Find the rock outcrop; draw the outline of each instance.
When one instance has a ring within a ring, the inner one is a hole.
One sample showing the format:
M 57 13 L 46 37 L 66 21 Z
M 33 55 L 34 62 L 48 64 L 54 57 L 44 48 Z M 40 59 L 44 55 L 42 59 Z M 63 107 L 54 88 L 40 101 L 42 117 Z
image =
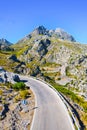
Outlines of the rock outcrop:
M 5 51 L 10 51 L 15 50 L 9 46 L 13 45 L 11 44 L 13 43 L 11 43 L 5 39 L 3 38 L 1 39 L 0 40 L 0 50 Z

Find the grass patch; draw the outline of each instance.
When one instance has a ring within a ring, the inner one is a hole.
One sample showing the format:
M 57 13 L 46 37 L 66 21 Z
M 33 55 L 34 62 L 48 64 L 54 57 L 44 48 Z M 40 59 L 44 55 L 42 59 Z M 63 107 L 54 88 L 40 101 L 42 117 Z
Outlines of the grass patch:
M 51 72 L 49 73 L 45 72 L 44 75 L 45 76 L 51 77 L 60 76 L 60 72 Z
M 19 82 L 12 85 L 14 86 L 12 88 L 15 90 L 24 90 L 25 88 L 25 84 L 23 82 Z
M 10 57 L 12 53 L 10 52 L 0 52 L 0 66 L 2 66 L 5 70 L 10 71 L 12 72 L 14 67 L 18 65 L 19 63 L 13 61 L 8 58 Z
M 55 63 L 47 62 L 40 67 L 60 67 L 62 65 Z

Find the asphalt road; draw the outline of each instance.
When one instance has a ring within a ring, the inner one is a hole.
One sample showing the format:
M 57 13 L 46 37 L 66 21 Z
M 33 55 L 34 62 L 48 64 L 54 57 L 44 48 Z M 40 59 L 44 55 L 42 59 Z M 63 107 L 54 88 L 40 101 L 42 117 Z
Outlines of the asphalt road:
M 34 114 L 33 120 L 31 128 L 31 130 L 74 130 L 74 128 L 70 117 L 66 108 L 64 104 L 60 98 L 56 93 L 56 92 L 49 87 L 48 86 L 48 85 L 40 81 L 36 80 L 32 78 L 25 78 L 29 81 L 26 84 L 30 86 L 31 86 L 32 89 L 35 94 L 36 102 L 36 108 Z

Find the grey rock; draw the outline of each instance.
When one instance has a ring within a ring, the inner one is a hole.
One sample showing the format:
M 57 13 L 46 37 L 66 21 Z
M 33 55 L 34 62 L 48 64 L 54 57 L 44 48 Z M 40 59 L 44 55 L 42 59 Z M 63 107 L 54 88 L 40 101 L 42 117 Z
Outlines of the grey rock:
M 4 68 L 0 66 L 0 73 L 5 72 L 6 72 Z
M 0 50 L 7 51 L 13 51 L 14 49 L 10 47 L 12 44 L 13 43 L 11 43 L 5 39 L 3 38 L 1 39 L 0 40 Z
M 0 77 L 0 83 L 3 83 L 4 82 L 3 78 Z
M 27 40 L 33 38 L 31 37 L 36 37 L 36 41 L 37 39 L 37 37 L 41 35 L 44 36 L 46 36 L 50 38 L 50 37 L 54 37 L 60 39 L 69 41 L 73 42 L 77 42 L 76 41 L 73 36 L 69 34 L 62 29 L 58 28 L 54 30 L 47 30 L 44 26 L 40 26 L 35 29 L 34 30 L 34 31 L 29 34 L 25 37 L 19 41 L 18 42 L 18 43 L 23 42 Z
M 54 34 L 60 38 L 61 39 L 71 41 L 76 42 L 76 41 L 73 36 L 69 34 L 63 30 L 59 28 L 57 29 L 56 29 Z
M 1 39 L 0 40 L 0 44 L 7 45 L 12 45 L 12 43 L 11 43 L 5 39 L 3 38 Z
M 48 33 L 47 29 L 43 26 L 40 26 L 36 28 L 31 34 L 32 35 L 37 35 L 42 34 L 43 35 L 47 35 Z
M 12 75 L 14 76 L 12 77 L 15 82 L 19 82 L 20 80 L 19 76 L 15 74 L 16 75 Z
M 46 39 L 44 40 L 42 40 L 39 42 L 37 50 L 40 56 L 43 57 L 48 51 L 47 47 L 51 44 L 50 40 Z

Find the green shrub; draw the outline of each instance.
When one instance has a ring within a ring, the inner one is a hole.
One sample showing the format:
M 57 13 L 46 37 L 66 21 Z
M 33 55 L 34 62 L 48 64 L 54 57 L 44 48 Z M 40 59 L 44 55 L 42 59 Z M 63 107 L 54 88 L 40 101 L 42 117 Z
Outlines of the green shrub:
M 25 88 L 25 84 L 22 82 L 17 82 L 19 83 L 15 83 L 13 86 L 13 89 L 18 90 L 24 90 Z

